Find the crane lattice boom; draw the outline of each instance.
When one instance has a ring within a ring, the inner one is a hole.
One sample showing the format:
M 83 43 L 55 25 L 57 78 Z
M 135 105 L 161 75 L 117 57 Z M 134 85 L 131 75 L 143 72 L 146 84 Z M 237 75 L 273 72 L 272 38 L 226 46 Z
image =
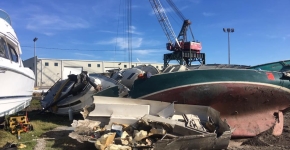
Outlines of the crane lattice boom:
M 159 0 L 149 0 L 155 14 L 162 28 L 168 39 L 168 41 L 172 46 L 174 43 L 178 43 L 178 47 L 180 47 L 179 43 L 178 42 L 175 34 L 169 21 L 167 16 L 165 12 L 165 10 L 162 6 Z

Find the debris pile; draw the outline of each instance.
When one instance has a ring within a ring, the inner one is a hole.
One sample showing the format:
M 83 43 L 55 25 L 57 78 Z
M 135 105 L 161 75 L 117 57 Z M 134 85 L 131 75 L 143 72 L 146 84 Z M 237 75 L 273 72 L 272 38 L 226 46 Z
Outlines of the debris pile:
M 116 150 L 145 149 L 165 150 L 170 149 L 227 149 L 232 133 L 230 127 L 226 121 L 222 121 L 220 117 L 220 113 L 211 107 L 194 105 L 187 105 L 145 100 L 135 100 L 123 98 L 101 97 L 94 96 L 94 110 L 89 110 L 85 107 L 82 113 L 85 120 L 74 121 L 72 125 L 76 129 L 69 136 L 81 142 L 84 141 L 88 141 L 95 144 L 95 147 L 100 150 Z
M 77 128 L 70 136 L 75 139 L 81 139 L 76 136 L 71 136 L 77 133 L 81 138 L 85 134 L 89 134 L 90 136 L 87 140 L 95 144 L 95 147 L 99 150 L 120 150 L 143 149 L 152 149 L 152 148 L 160 150 L 171 149 L 180 149 L 184 148 L 195 149 L 220 149 L 227 148 L 231 135 L 230 131 L 224 131 L 224 127 L 220 127 L 209 117 L 208 121 L 204 123 L 201 122 L 198 116 L 192 114 L 174 115 L 172 117 L 166 118 L 150 115 L 147 114 L 131 125 L 125 124 L 113 123 L 110 125 L 102 125 L 101 122 L 89 120 L 88 119 L 84 120 L 74 121 L 72 125 Z

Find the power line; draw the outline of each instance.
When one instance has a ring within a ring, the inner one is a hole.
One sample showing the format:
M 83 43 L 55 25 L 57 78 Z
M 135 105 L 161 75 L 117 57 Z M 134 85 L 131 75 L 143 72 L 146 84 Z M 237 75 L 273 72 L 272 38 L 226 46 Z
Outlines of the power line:
M 70 51 L 117 51 L 115 50 L 111 49 L 113 50 L 108 49 L 104 50 L 105 49 L 77 49 L 63 48 L 59 48 L 43 47 L 36 47 L 39 49 L 50 49 L 55 50 Z M 146 48 L 140 49 L 133 49 L 136 50 L 156 50 L 165 49 L 164 47 L 160 48 L 151 48 L 151 47 L 147 49 Z M 33 48 L 33 46 L 20 46 L 22 47 Z M 126 50 L 117 50 L 120 51 L 128 51 Z
M 71 49 L 61 48 L 57 48 L 43 47 L 36 47 L 39 49 L 49 49 L 58 50 L 62 50 L 66 51 L 64 50 L 71 51 L 116 51 L 114 50 L 108 50 L 94 49 Z M 32 48 L 32 46 L 20 46 L 23 47 L 27 47 Z M 122 51 L 126 51 L 124 50 L 119 50 Z

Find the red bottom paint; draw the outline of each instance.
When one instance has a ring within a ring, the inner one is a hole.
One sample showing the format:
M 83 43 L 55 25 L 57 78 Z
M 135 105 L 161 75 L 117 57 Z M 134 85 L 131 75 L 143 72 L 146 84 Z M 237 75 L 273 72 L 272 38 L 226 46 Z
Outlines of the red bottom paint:
M 143 99 L 171 102 L 177 101 L 177 103 L 186 104 L 210 106 L 220 112 L 222 120 L 224 118 L 234 131 L 231 137 L 251 137 L 271 128 L 276 122 L 274 113 L 285 109 L 290 106 L 290 91 L 284 88 L 284 90 L 279 87 L 268 84 L 252 83 L 241 82 L 237 83 L 217 83 L 194 85 L 183 87 L 178 87 L 164 91 L 157 92 L 141 97 Z M 279 132 L 275 132 L 275 134 L 279 134 Z

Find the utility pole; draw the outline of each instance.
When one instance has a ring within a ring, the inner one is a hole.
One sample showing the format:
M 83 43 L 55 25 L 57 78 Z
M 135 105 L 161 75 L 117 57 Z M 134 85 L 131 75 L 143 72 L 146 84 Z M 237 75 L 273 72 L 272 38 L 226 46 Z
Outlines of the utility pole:
M 228 65 L 230 65 L 230 34 L 229 33 L 233 32 L 232 33 L 234 32 L 234 28 L 223 28 L 223 31 L 228 33 L 228 61 Z
M 35 87 L 37 87 L 37 64 L 36 51 L 36 41 L 39 39 L 36 37 L 33 39 L 34 43 L 34 66 L 35 80 Z

